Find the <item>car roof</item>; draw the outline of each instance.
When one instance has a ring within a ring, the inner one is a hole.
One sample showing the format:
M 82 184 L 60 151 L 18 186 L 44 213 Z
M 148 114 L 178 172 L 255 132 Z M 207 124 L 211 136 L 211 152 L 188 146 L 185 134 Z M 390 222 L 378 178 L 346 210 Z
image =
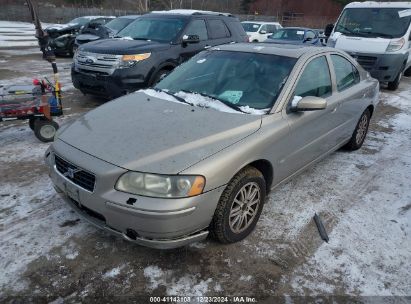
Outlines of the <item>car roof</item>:
M 262 24 L 274 24 L 278 25 L 281 23 L 277 22 L 271 22 L 259 21 L 255 21 L 250 20 L 246 21 L 242 21 L 241 23 L 247 23 Z
M 344 8 L 411 8 L 411 2 L 380 2 L 370 1 L 366 1 L 364 2 L 353 2 L 345 6 L 347 7 Z
M 305 31 L 310 30 L 314 30 L 314 29 L 303 27 L 284 27 L 281 29 L 288 29 L 303 30 Z
M 288 57 L 297 58 L 301 57 L 302 55 L 309 54 L 313 55 L 318 54 L 325 52 L 340 52 L 334 48 L 326 47 L 309 46 L 301 45 L 284 44 L 262 43 L 237 43 L 235 44 L 228 44 L 215 47 L 211 48 L 211 50 L 217 50 L 239 52 L 246 52 L 264 54 L 276 55 Z
M 218 12 L 210 11 L 198 10 L 178 9 L 173 9 L 173 10 L 153 11 L 152 10 L 151 14 L 155 14 L 174 15 L 182 15 L 186 16 L 201 15 L 207 15 L 222 16 L 233 17 L 233 15 L 229 13 Z
M 131 19 L 135 19 L 142 16 L 140 15 L 126 15 L 122 16 L 117 17 L 119 18 Z

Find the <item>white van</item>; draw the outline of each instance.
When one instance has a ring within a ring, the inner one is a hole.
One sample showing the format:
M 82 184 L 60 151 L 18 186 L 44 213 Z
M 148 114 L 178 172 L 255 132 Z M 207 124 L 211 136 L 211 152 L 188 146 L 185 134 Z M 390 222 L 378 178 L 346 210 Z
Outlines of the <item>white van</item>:
M 241 22 L 243 27 L 249 38 L 250 43 L 251 42 L 261 42 L 265 41 L 268 37 L 277 31 L 277 29 L 282 28 L 282 26 L 277 22 L 269 22 L 247 21 L 243 21 L 245 22 Z
M 347 5 L 343 10 L 329 37 L 327 45 L 333 47 L 346 51 L 353 57 L 375 78 L 382 82 L 387 82 L 389 90 L 396 90 L 400 82 L 402 75 L 411 76 L 411 2 L 375 2 L 367 1 L 365 2 L 353 2 Z M 331 31 L 330 25 L 326 27 Z

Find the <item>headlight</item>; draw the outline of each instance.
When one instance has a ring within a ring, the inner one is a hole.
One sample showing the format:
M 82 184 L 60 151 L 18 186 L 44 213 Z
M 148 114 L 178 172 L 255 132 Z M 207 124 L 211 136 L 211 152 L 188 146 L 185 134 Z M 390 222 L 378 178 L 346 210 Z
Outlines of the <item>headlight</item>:
M 141 61 L 148 59 L 151 55 L 151 53 L 141 53 L 143 54 L 127 55 L 123 55 L 121 59 L 120 66 L 120 68 L 125 68 L 130 67 L 134 65 L 138 62 Z
M 124 192 L 145 196 L 165 198 L 179 198 L 195 196 L 202 193 L 205 185 L 205 178 L 202 176 L 190 176 L 176 175 L 170 176 L 136 172 L 127 172 L 120 177 L 115 185 L 115 189 Z
M 394 52 L 399 50 L 403 47 L 405 43 L 405 39 L 404 38 L 400 38 L 402 39 L 391 41 L 389 44 L 386 50 L 386 52 Z

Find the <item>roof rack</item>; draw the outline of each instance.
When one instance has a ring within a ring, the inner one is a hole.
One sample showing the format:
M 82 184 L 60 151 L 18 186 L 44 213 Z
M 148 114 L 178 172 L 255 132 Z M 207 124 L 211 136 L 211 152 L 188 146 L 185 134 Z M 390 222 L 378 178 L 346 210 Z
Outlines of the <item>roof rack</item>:
M 210 11 L 197 10 L 181 9 L 174 9 L 174 10 L 154 11 L 150 12 L 152 13 L 167 14 L 173 14 L 192 15 L 213 15 L 224 16 L 233 17 L 235 16 L 230 13 L 226 13 Z

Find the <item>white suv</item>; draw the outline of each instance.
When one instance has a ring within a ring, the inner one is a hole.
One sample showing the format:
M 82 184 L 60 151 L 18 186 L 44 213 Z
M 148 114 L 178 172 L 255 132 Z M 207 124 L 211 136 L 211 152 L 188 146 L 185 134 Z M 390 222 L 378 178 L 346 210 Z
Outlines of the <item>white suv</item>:
M 277 30 L 283 27 L 277 22 L 268 22 L 248 21 L 243 21 L 242 25 L 248 36 L 250 42 L 262 42 L 264 41 Z

